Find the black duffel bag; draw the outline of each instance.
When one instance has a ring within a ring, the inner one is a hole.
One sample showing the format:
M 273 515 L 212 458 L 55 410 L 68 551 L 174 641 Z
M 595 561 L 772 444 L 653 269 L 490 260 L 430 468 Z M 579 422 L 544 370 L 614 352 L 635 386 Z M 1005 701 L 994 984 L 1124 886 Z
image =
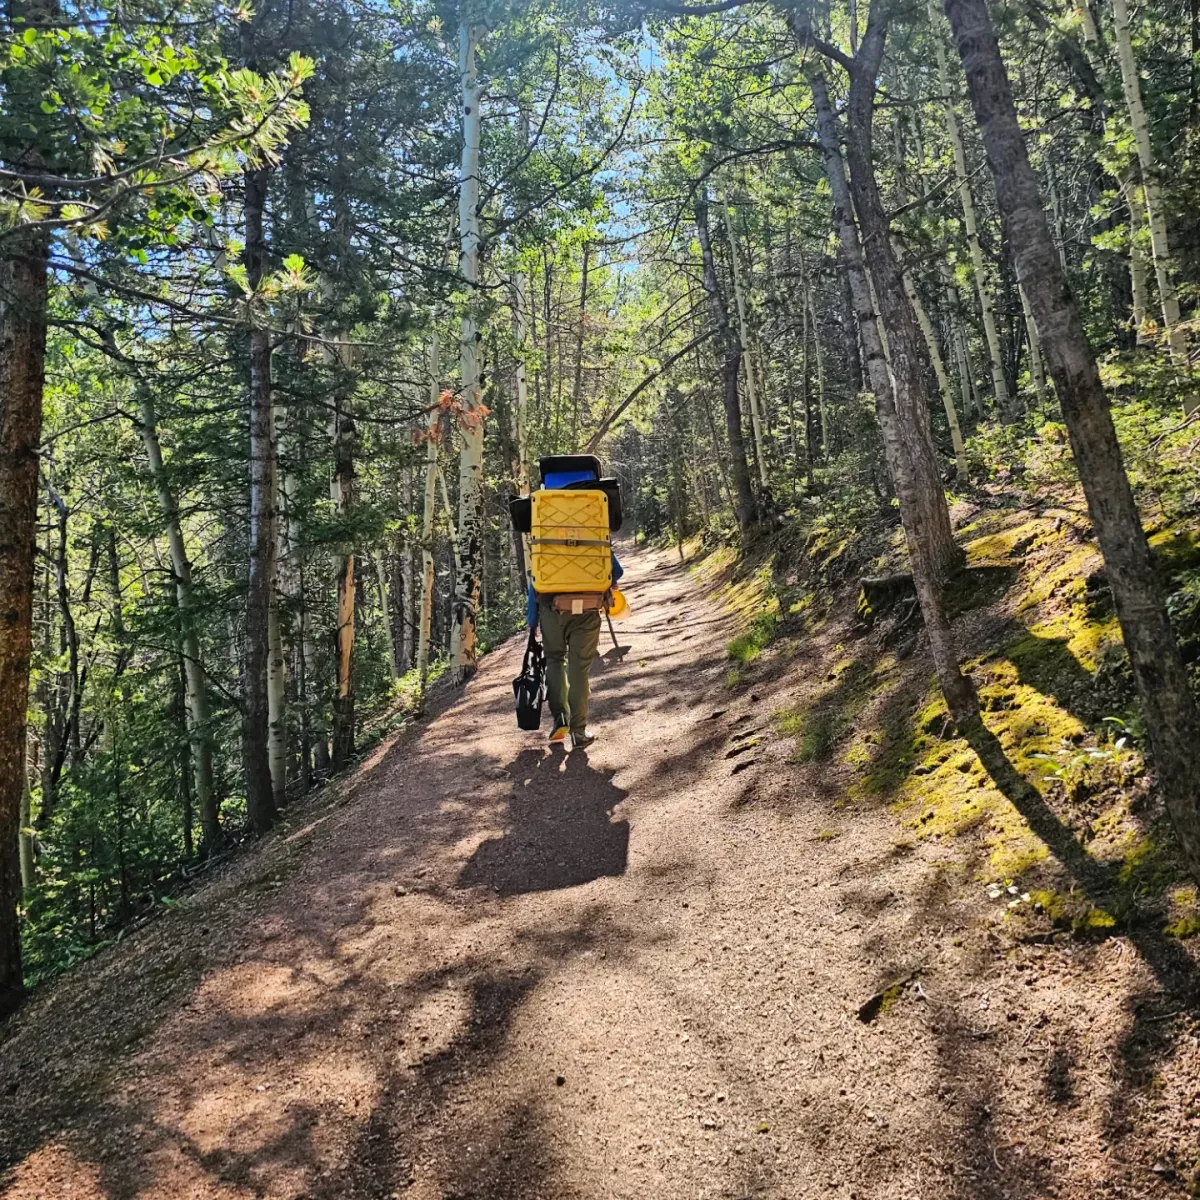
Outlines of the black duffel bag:
M 541 725 L 545 694 L 546 659 L 543 647 L 536 635 L 536 627 L 532 627 L 529 632 L 521 674 L 513 683 L 518 727 L 523 730 L 538 730 Z

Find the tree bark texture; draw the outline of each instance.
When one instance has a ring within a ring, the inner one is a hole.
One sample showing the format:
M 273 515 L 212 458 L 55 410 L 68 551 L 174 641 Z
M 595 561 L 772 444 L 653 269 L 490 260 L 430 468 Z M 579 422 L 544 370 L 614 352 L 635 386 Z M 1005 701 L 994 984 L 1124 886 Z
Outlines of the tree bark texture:
M 900 502 L 901 516 L 919 601 L 930 639 L 931 651 L 939 681 L 951 713 L 958 721 L 968 719 L 977 709 L 973 690 L 961 671 L 940 595 L 941 579 L 930 558 L 919 488 L 908 447 L 911 439 L 905 437 L 902 418 L 895 403 L 894 372 L 890 367 L 871 297 L 871 289 L 858 232 L 853 219 L 850 188 L 841 154 L 839 132 L 823 75 L 813 70 L 809 77 L 818 119 L 818 130 L 833 199 L 834 217 L 861 337 L 868 381 L 873 391 L 876 412 L 890 474 Z M 927 412 L 923 417 L 925 433 L 929 438 Z M 938 493 L 945 512 L 945 498 L 938 483 Z
M 735 514 L 741 534 L 745 536 L 755 522 L 755 504 L 742 428 L 742 419 L 738 391 L 741 354 L 740 342 L 730 323 L 727 304 L 718 279 L 711 243 L 707 198 L 698 191 L 694 207 L 695 224 L 702 254 L 704 287 L 707 293 L 723 356 L 722 363 L 723 399 L 735 494 Z
M 989 357 L 995 397 L 999 416 L 1007 421 L 1013 418 L 1012 403 L 1004 373 L 1002 352 L 997 329 L 991 286 L 987 276 L 987 266 L 978 234 L 978 222 L 961 133 L 954 105 L 946 54 L 943 43 L 942 28 L 937 19 L 937 0 L 929 0 L 933 41 L 935 48 L 947 135 L 950 142 L 968 247 Z
M 440 394 L 440 360 L 435 310 L 431 324 L 429 352 L 430 400 L 428 427 L 426 432 L 421 535 L 422 564 L 416 665 L 419 682 L 417 712 L 423 712 L 429 668 L 435 577 L 434 533 L 438 471 L 438 445 L 437 436 L 441 417 Z
M 26 785 L 26 721 L 31 653 L 32 602 L 37 511 L 38 473 L 45 368 L 48 243 L 42 235 L 10 240 L 0 267 L 0 632 L 0 1017 L 14 1009 L 23 994 L 18 912 L 21 889 L 18 843 L 23 793 Z
M 193 591 L 191 563 L 186 550 L 175 496 L 167 479 L 158 431 L 153 398 L 147 386 L 142 383 L 139 387 L 139 431 L 146 451 L 148 465 L 165 525 L 180 620 L 186 699 L 188 736 L 191 748 L 195 800 L 198 807 L 204 844 L 210 849 L 218 844 L 221 836 L 213 780 L 213 765 L 206 672 L 202 661 Z
M 244 673 L 242 683 L 242 736 L 248 815 L 257 833 L 269 831 L 276 814 L 269 763 L 268 745 L 270 717 L 268 689 L 270 614 L 276 574 L 274 418 L 272 396 L 270 332 L 255 300 L 250 300 L 250 379 L 249 384 L 250 476 L 249 565 L 244 633 Z M 266 253 L 263 220 L 270 170 L 264 167 L 252 167 L 245 172 L 245 263 L 250 287 L 255 290 L 266 272 Z
M 336 683 L 333 707 L 332 759 L 334 768 L 340 770 L 346 766 L 353 754 L 355 735 L 355 693 L 353 669 L 353 654 L 355 641 L 356 559 L 353 544 L 347 540 L 338 555 L 335 644 Z M 337 515 L 344 523 L 352 512 L 356 500 L 355 452 L 356 430 L 352 415 L 339 405 L 334 451 L 334 486 Z M 349 534 L 344 531 L 342 536 L 348 540 Z
M 751 355 L 752 336 L 735 232 L 728 203 L 723 204 L 725 227 L 729 245 L 732 278 L 738 322 L 738 334 L 742 361 L 745 367 L 747 402 L 750 414 L 755 456 L 761 489 L 764 496 L 769 493 L 769 480 L 758 391 Z
M 480 268 L 479 182 L 482 89 L 476 66 L 476 30 L 465 21 L 460 31 L 460 63 L 463 143 L 459 197 L 460 272 L 468 294 L 461 322 L 461 448 L 459 470 L 459 511 L 455 582 L 451 616 L 451 658 L 456 681 L 461 684 L 476 671 L 477 642 L 476 623 L 479 604 L 483 546 L 483 489 L 484 415 L 482 403 L 478 285 Z
M 1127 0 L 1112 0 L 1115 32 L 1122 83 L 1142 176 L 1144 199 L 1165 333 L 1172 356 L 1179 360 L 1186 358 L 1186 336 L 1180 326 L 1180 305 L 1172 276 L 1173 268 L 1164 201 L 1158 179 L 1158 166 L 1151 141 L 1148 121 L 1142 97 L 1139 71 L 1133 49 Z
M 874 175 L 871 153 L 875 79 L 883 50 L 887 18 L 885 6 L 877 6 L 870 14 L 859 57 L 861 61 L 851 77 L 846 146 L 851 192 L 861 228 L 863 256 L 877 295 L 880 316 L 886 335 L 899 429 L 912 480 L 907 527 L 932 573 L 931 583 L 937 589 L 960 568 L 963 556 L 954 541 L 930 425 L 927 376 L 920 331 L 904 289 L 901 267 L 892 250 L 889 226 Z

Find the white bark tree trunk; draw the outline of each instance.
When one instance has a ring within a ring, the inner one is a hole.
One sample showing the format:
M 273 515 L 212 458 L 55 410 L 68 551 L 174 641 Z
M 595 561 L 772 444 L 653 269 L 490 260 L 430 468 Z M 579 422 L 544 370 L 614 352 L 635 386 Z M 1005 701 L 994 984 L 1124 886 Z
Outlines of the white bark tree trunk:
M 958 120 L 953 105 L 948 63 L 941 34 L 942 26 L 936 0 L 928 0 L 940 85 L 944 99 L 944 115 L 947 135 L 951 145 L 957 185 L 963 212 L 964 224 L 990 361 L 995 398 L 1000 415 L 1006 419 L 1012 415 L 1012 404 L 1003 370 L 1003 361 L 994 312 L 993 298 L 987 275 L 987 268 L 978 234 L 977 218 Z
M 816 313 L 811 284 L 805 283 L 805 299 L 810 317 L 816 372 L 818 408 L 821 429 L 823 457 L 828 458 L 831 451 L 831 436 L 826 391 L 825 360 Z
M 275 523 L 277 572 L 268 610 L 268 761 L 274 798 L 277 808 L 286 803 L 287 758 L 286 697 L 287 679 L 279 601 L 279 592 L 285 582 L 290 556 L 288 550 L 289 531 L 282 509 L 277 470 L 273 474 L 272 483 L 275 490 L 272 503 L 278 516 Z M 277 457 L 287 416 L 286 410 L 275 403 L 273 407 Z
M 726 229 L 729 241 L 733 283 L 738 320 L 739 338 L 742 350 L 742 360 L 744 364 L 747 393 L 759 480 L 764 492 L 769 492 L 769 485 L 761 416 L 754 370 L 751 358 L 752 341 L 748 322 L 747 309 L 741 274 L 740 260 L 735 233 L 728 204 L 724 202 L 723 206 Z
M 1141 236 L 1146 224 L 1146 213 L 1140 189 L 1132 162 L 1120 176 L 1120 186 L 1129 214 L 1129 264 L 1132 299 L 1132 320 L 1138 344 L 1147 344 L 1148 338 L 1146 325 L 1149 308 L 1148 273 L 1146 258 Z
M 526 359 L 529 338 L 528 317 L 528 284 L 524 272 L 516 274 L 514 282 L 514 313 L 517 350 L 515 377 L 516 385 L 515 435 L 517 444 L 518 473 L 515 483 L 520 494 L 529 491 L 531 472 L 528 451 L 528 387 Z
M 428 675 L 435 576 L 435 565 L 433 540 L 438 470 L 438 432 L 441 415 L 440 396 L 440 359 L 435 311 L 432 325 L 429 350 L 430 406 L 427 432 L 422 517 L 421 547 L 422 553 L 422 580 L 417 632 L 418 712 L 423 711 Z
M 355 608 L 357 587 L 355 546 L 347 539 L 338 549 L 335 640 L 335 660 L 336 682 L 334 706 L 333 766 L 340 770 L 348 763 L 353 753 L 355 729 L 355 696 L 353 666 L 354 646 L 356 637 Z M 335 432 L 333 442 L 334 470 L 331 482 L 331 494 L 338 518 L 345 522 L 357 501 L 357 484 L 355 471 L 356 431 L 351 411 L 343 407 L 340 396 L 334 414 Z M 339 342 L 339 358 L 348 357 L 348 349 Z
M 461 322 L 461 448 L 459 474 L 459 513 L 454 597 L 451 618 L 451 660 L 457 683 L 465 682 L 476 670 L 477 641 L 476 628 L 482 562 L 484 422 L 481 401 L 478 301 L 480 254 L 479 210 L 479 169 L 481 126 L 480 106 L 482 94 L 476 64 L 477 31 L 466 18 L 460 29 L 460 58 L 463 146 L 459 184 L 460 274 L 469 293 Z
M 394 680 L 398 679 L 401 673 L 398 663 L 396 645 L 391 622 L 391 608 L 384 556 L 380 550 L 372 555 L 376 576 L 385 647 L 390 677 Z
M 146 386 L 139 387 L 139 429 L 164 520 L 181 621 L 188 721 L 196 800 L 205 845 L 212 849 L 221 838 L 213 782 L 213 759 L 208 727 L 210 716 L 205 668 L 202 661 L 193 600 L 191 567 L 182 533 L 175 497 L 167 483 L 152 396 Z
M 1149 304 L 1147 260 L 1142 242 L 1142 232 L 1146 225 L 1146 214 L 1135 163 L 1130 160 L 1118 174 L 1118 185 L 1129 213 L 1129 266 L 1132 297 L 1132 320 L 1138 344 L 1144 345 L 1149 343 L 1147 324 Z M 1086 2 L 1078 5 L 1075 11 L 1079 15 L 1085 45 L 1098 80 L 1105 84 L 1109 72 L 1103 58 L 1099 35 L 1089 6 Z
M 19 868 L 22 891 L 27 892 L 34 887 L 36 880 L 36 868 L 32 822 L 32 797 L 29 780 L 29 768 L 27 762 L 24 766 L 23 784 L 20 801 L 19 816 Z
M 932 323 L 917 290 L 910 271 L 906 268 L 903 273 L 904 288 L 924 338 L 934 370 L 948 425 L 955 459 L 957 475 L 965 481 L 969 475 L 962 434 L 954 404 L 953 391 Z M 903 258 L 900 247 L 893 239 L 898 260 Z
M 415 599 L 415 557 L 418 547 L 411 533 L 411 525 L 406 525 L 399 563 L 402 594 L 399 606 L 400 636 L 398 669 L 401 676 L 407 673 L 413 665 L 415 653 L 418 605 Z M 418 473 L 413 467 L 404 470 L 403 501 L 407 512 L 412 513 L 415 500 L 415 483 Z
M 1178 297 L 1172 278 L 1172 264 L 1165 210 L 1157 175 L 1157 166 L 1150 137 L 1149 126 L 1142 98 L 1139 73 L 1132 45 L 1127 0 L 1113 0 L 1114 25 L 1122 83 L 1142 176 L 1145 204 L 1149 225 L 1153 258 L 1166 337 L 1172 357 L 1181 361 L 1186 358 L 1186 335 L 1179 326 L 1180 312 Z
M 1047 399 L 1046 380 L 1039 335 L 1029 302 L 1023 285 L 1018 284 L 1029 348 L 1031 372 L 1039 405 L 1045 405 Z
M 518 272 L 514 280 L 514 310 L 516 353 L 516 399 L 514 419 L 514 435 L 516 443 L 517 472 L 514 482 L 518 496 L 530 492 L 532 475 L 528 445 L 528 384 L 525 358 L 528 350 L 529 331 L 528 312 L 528 285 L 524 272 Z M 519 535 L 522 552 L 522 569 L 525 574 L 525 587 L 530 577 L 531 549 L 528 533 Z

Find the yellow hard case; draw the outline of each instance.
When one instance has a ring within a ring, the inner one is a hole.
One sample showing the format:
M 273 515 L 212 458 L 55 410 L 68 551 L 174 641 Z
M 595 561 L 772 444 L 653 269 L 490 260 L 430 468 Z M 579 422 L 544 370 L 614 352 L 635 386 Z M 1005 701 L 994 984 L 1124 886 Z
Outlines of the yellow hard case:
M 534 589 L 538 594 L 603 593 L 611 586 L 612 555 L 607 496 L 603 490 L 543 489 L 531 493 L 531 571 Z

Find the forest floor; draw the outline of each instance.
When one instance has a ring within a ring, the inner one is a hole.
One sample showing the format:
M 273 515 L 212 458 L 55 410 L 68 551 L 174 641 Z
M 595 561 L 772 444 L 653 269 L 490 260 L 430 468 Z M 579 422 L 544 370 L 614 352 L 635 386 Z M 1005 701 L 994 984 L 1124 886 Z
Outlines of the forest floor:
M 597 665 L 593 717 L 601 739 L 587 752 L 562 753 L 513 728 L 511 687 L 521 647 L 508 643 L 422 727 L 380 748 L 351 777 L 288 814 L 288 826 L 169 914 L 36 995 L 0 1038 L 0 1195 L 7 1198 L 405 1200 L 803 1198 L 1016 1200 L 1192 1196 L 1200 1126 L 1199 992 L 1190 942 L 1163 936 L 1154 921 L 1045 921 L 986 872 L 987 839 L 971 824 L 926 838 L 900 807 L 870 795 L 852 759 L 796 748 L 797 713 L 824 704 L 851 673 L 848 646 L 872 672 L 888 656 L 859 629 L 849 595 L 806 635 L 731 677 L 726 653 L 743 624 L 720 593 L 668 552 L 627 556 L 631 618 L 617 627 L 630 652 Z M 1091 884 L 1069 825 L 1016 786 L 1001 736 L 987 768 L 1017 818 L 1044 835 L 1041 859 L 1068 873 L 1067 900 Z M 884 697 L 868 688 L 849 723 L 860 733 L 873 727 L 870 705 L 889 703 L 909 721 L 927 700 L 928 664 L 919 648 L 888 664 L 900 683 Z M 1010 617 L 994 604 L 959 621 L 961 639 L 993 646 Z M 970 791 L 983 767 L 953 738 L 939 761 Z M 913 763 L 916 788 L 942 768 Z

